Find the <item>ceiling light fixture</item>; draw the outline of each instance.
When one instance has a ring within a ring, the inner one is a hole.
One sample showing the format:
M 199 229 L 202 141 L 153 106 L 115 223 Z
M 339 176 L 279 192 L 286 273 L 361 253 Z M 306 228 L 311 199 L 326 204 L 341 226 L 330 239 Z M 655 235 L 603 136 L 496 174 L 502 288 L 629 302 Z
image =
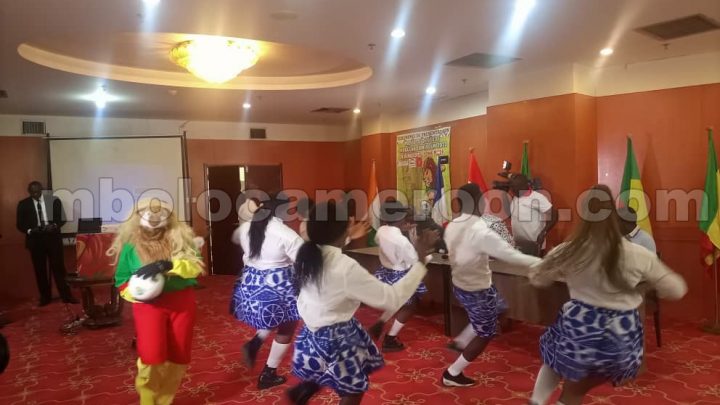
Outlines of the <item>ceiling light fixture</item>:
M 396 28 L 391 32 L 391 36 L 396 39 L 403 38 L 406 34 L 404 30 L 400 28 Z
M 600 51 L 600 55 L 604 56 L 608 56 L 614 53 L 614 51 L 612 48 L 606 47 L 608 48 L 604 48 Z
M 243 71 L 255 65 L 259 58 L 259 47 L 255 41 L 222 37 L 203 37 L 186 41 L 177 44 L 171 51 L 170 59 L 178 65 L 184 68 L 197 77 L 209 83 L 219 84 L 229 81 L 236 77 Z
M 160 2 L 162 0 L 143 0 L 144 4 L 148 7 L 153 7 L 157 6 Z
M 112 98 L 108 94 L 104 86 L 100 86 L 94 93 L 89 96 L 89 99 L 95 103 L 97 109 L 102 109 L 106 107 L 107 103 Z
M 244 110 L 245 108 L 246 110 L 251 108 L 253 106 L 250 103 L 246 102 L 245 103 L 244 102 L 242 106 Z
M 354 114 L 360 114 L 361 112 L 362 111 L 358 108 L 355 108 L 353 111 Z
M 431 95 L 435 94 L 437 90 L 435 87 L 431 86 L 430 86 L 425 89 L 426 94 Z

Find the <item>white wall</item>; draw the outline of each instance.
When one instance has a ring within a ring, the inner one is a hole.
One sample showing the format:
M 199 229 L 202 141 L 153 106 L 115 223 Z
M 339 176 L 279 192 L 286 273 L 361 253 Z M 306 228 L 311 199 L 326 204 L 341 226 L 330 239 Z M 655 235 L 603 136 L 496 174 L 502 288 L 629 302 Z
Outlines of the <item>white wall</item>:
M 590 67 L 578 64 L 568 64 L 530 73 L 518 74 L 510 67 L 493 72 L 489 84 L 489 106 L 564 94 L 577 93 L 600 97 L 604 96 L 716 83 L 720 83 L 720 52 L 700 54 L 627 64 L 622 66 Z
M 0 136 L 17 136 L 22 134 L 22 120 L 41 121 L 46 122 L 46 128 L 52 137 L 97 137 L 120 136 L 148 136 L 179 135 L 185 130 L 190 139 L 249 139 L 249 128 L 265 128 L 267 132 L 267 139 L 277 141 L 343 141 L 359 137 L 359 132 L 355 127 L 326 125 L 282 124 L 208 121 L 195 121 L 117 118 L 70 117 L 60 116 L 5 115 L 0 115 Z
M 438 101 L 431 104 L 427 113 L 423 115 L 419 106 L 413 109 L 397 112 L 385 112 L 377 116 L 362 119 L 362 135 L 379 133 L 396 132 L 486 114 L 487 107 L 497 105 L 545 97 L 576 93 L 599 97 L 604 96 L 707 84 L 720 83 L 720 52 L 708 53 L 634 63 L 621 66 L 599 67 L 591 67 L 578 64 L 565 64 L 527 73 L 518 73 L 512 65 L 494 70 L 490 76 L 488 92 L 478 93 L 449 100 Z
M 488 92 L 479 92 L 446 100 L 433 101 L 429 106 L 427 112 L 424 113 L 418 109 L 413 109 L 389 113 L 384 113 L 378 116 L 362 119 L 362 134 L 367 135 L 388 132 L 397 132 L 429 125 L 483 115 L 487 113 L 488 97 Z

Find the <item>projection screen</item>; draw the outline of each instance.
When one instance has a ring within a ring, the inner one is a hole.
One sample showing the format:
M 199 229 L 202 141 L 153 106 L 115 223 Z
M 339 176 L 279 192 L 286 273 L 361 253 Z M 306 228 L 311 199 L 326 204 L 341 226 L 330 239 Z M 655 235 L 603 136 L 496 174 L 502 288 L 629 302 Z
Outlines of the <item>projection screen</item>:
M 186 186 L 183 181 L 183 139 L 179 136 L 167 137 L 117 138 L 97 138 L 49 139 L 51 177 L 54 194 L 62 201 L 68 223 L 62 229 L 62 233 L 73 233 L 77 231 L 78 218 L 102 218 L 104 224 L 115 224 L 123 222 L 132 211 L 133 205 L 139 198 L 152 197 L 170 199 L 176 213 L 181 220 L 186 221 L 185 192 Z

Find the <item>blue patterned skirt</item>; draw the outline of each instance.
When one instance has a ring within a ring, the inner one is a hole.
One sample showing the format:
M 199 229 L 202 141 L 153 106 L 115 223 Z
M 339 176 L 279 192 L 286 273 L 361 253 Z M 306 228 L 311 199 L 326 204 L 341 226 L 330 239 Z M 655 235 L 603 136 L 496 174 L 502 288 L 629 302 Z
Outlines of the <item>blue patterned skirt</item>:
M 296 289 L 294 285 L 294 267 L 288 267 L 264 270 L 259 270 L 249 266 L 245 266 L 241 274 L 236 281 L 230 305 L 230 311 L 237 319 L 256 329 L 273 329 L 286 322 L 300 320 L 296 303 Z
M 549 327 L 540 340 L 540 349 L 543 362 L 564 378 L 573 381 L 578 381 L 590 376 L 607 378 L 617 385 L 636 377 L 643 359 L 643 329 L 638 310 L 621 311 L 596 307 L 576 300 L 572 300 L 564 304 L 556 323 Z
M 291 372 L 304 381 L 313 381 L 322 386 L 330 387 L 340 396 L 345 396 L 359 394 L 367 391 L 369 386 L 369 374 L 383 367 L 384 363 L 382 356 L 370 337 L 357 320 L 353 318 L 349 321 L 323 327 L 312 333 L 305 325 L 296 339 Z
M 455 296 L 467 312 L 470 324 L 471 324 L 476 335 L 485 338 L 491 338 L 497 334 L 497 329 L 498 317 L 509 308 L 505 301 L 494 286 L 486 289 L 475 291 L 467 291 L 454 286 L 453 289 Z
M 397 270 L 389 269 L 383 266 L 381 266 L 374 274 L 376 278 L 385 283 L 392 285 L 399 281 L 403 277 L 409 272 L 409 269 L 405 270 Z M 408 300 L 404 305 L 411 305 L 417 303 L 424 294 L 428 291 L 426 286 L 424 282 L 421 282 L 418 287 L 416 291 Z

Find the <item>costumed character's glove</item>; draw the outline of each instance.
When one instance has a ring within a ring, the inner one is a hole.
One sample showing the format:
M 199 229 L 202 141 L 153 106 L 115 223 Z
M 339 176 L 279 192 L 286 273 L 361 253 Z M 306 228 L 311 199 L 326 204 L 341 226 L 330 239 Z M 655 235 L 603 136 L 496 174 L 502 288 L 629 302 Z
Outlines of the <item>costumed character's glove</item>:
M 171 263 L 172 269 L 168 273 L 168 275 L 177 276 L 186 279 L 196 278 L 203 273 L 203 268 L 198 264 L 192 261 L 185 259 L 176 259 Z
M 160 274 L 170 270 L 173 268 L 173 262 L 165 260 L 161 260 L 149 264 L 142 267 L 135 272 L 135 276 L 145 279 L 151 278 L 158 274 Z

